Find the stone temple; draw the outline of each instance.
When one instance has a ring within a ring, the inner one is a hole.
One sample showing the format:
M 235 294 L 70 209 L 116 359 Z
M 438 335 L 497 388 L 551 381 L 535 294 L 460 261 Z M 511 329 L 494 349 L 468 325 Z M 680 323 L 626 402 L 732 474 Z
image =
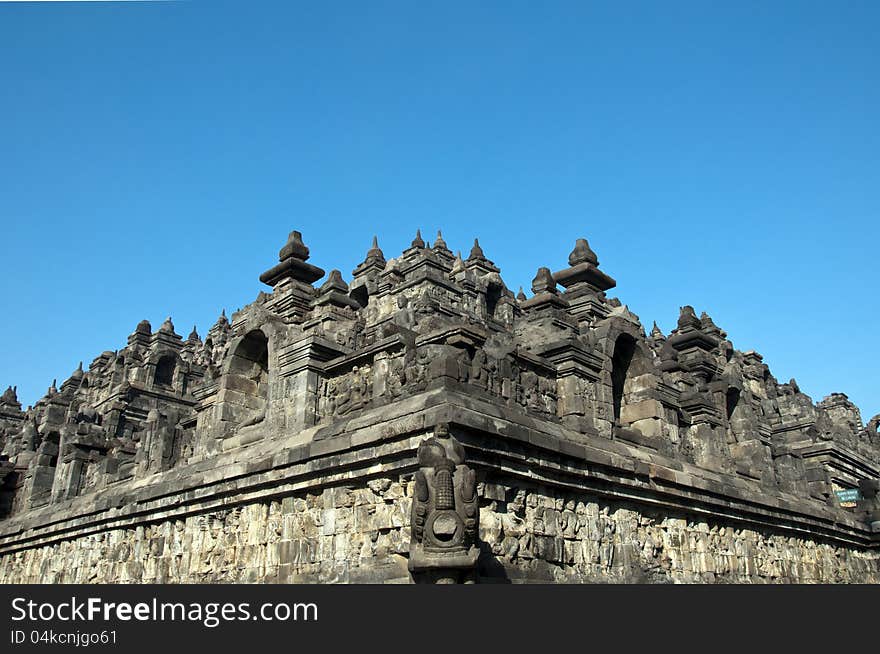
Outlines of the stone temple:
M 757 352 L 740 352 L 708 315 L 685 305 L 672 333 L 646 328 L 623 303 L 605 294 L 616 286 L 585 239 L 578 239 L 567 261 L 538 269 L 529 295 L 512 292 L 476 241 L 467 258 L 452 253 L 439 233 L 432 246 L 418 235 L 399 257 L 387 259 L 375 240 L 349 282 L 312 264 L 299 232 L 294 231 L 261 281 L 272 289 L 228 318 L 223 314 L 202 339 L 195 330 L 184 340 L 169 318 L 155 331 L 147 320 L 138 324 L 122 349 L 104 352 L 24 412 L 12 387 L 0 398 L 0 582 L 720 582 L 880 582 L 880 415 L 863 424 L 859 410 L 841 393 L 815 403 L 792 381 L 779 383 Z

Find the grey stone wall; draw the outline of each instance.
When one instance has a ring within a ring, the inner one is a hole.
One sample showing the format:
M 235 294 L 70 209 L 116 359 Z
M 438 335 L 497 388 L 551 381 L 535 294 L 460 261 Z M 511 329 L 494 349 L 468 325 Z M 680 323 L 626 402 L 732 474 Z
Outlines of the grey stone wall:
M 318 494 L 292 495 L 279 500 L 262 502 L 124 529 L 115 529 L 51 545 L 17 552 L 0 558 L 0 583 L 239 583 L 368 582 L 409 581 L 405 557 L 409 547 L 409 502 L 406 482 L 379 477 L 360 488 L 329 488 Z
M 803 537 L 765 531 L 715 520 L 645 510 L 599 500 L 583 494 L 566 494 L 539 487 L 497 487 L 494 494 L 510 499 L 490 502 L 481 512 L 481 535 L 504 570 L 503 576 L 513 581 L 574 583 L 880 583 L 880 552 L 860 550 Z
M 839 392 L 815 404 L 793 380 L 780 384 L 757 351 L 740 351 L 708 314 L 684 305 L 670 334 L 646 329 L 637 315 L 607 292 L 616 286 L 585 239 L 578 239 L 565 268 L 539 267 L 529 295 L 507 289 L 499 269 L 476 240 L 467 258 L 452 253 L 440 234 L 431 246 L 420 235 L 397 258 L 387 259 L 375 240 L 347 284 L 338 270 L 329 274 L 307 262 L 311 253 L 295 230 L 260 280 L 272 288 L 227 318 L 224 311 L 202 340 L 195 328 L 184 341 L 169 317 L 155 332 L 147 320 L 138 324 L 121 349 L 102 353 L 24 410 L 12 386 L 0 396 L 0 581 L 163 581 L 468 582 L 472 581 L 875 582 L 880 545 L 880 414 L 863 423 L 861 411 Z
M 0 557 L 0 583 L 411 583 L 407 569 L 412 481 L 405 477 L 372 479 L 363 487 L 334 487 L 317 494 L 308 493 L 124 529 L 114 529 Z M 637 509 L 579 493 L 567 494 L 542 486 L 514 486 L 483 481 L 481 487 L 479 580 L 483 582 L 639 583 L 880 583 L 880 553 L 716 521 Z

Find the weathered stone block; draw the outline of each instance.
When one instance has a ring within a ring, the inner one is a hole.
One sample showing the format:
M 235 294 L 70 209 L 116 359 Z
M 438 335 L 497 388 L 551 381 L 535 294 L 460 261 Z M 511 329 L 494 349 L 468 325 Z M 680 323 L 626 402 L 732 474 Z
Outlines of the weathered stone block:
M 658 423 L 665 415 L 663 406 L 659 401 L 652 399 L 648 399 L 633 403 L 628 403 L 621 407 L 621 422 L 625 424 L 635 423 L 635 422 L 648 419 L 657 419 Z

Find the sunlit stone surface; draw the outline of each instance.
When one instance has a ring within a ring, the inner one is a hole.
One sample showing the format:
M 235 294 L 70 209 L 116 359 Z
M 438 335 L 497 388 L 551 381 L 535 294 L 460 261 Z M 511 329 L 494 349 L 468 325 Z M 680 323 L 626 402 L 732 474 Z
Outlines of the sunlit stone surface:
M 709 316 L 685 305 L 671 334 L 644 327 L 631 309 L 605 294 L 616 286 L 585 239 L 578 239 L 567 263 L 538 269 L 530 297 L 507 289 L 499 270 L 476 241 L 466 258 L 451 252 L 439 233 L 432 246 L 418 233 L 410 248 L 388 260 L 375 240 L 348 283 L 335 269 L 328 274 L 311 263 L 300 233 L 292 231 L 275 264 L 259 278 L 272 289 L 227 319 L 224 313 L 205 335 L 179 336 L 170 318 L 155 331 L 146 320 L 138 324 L 122 349 L 102 353 L 24 412 L 12 387 L 0 397 L 0 582 L 608 582 L 880 582 L 879 415 L 864 425 L 858 409 L 841 393 L 814 404 L 793 381 L 779 384 L 756 352 L 739 352 Z

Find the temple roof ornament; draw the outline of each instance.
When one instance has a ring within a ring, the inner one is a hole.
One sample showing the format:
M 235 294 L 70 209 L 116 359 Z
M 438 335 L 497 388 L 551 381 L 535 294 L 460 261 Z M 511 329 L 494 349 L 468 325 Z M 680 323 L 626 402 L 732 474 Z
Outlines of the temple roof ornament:
M 367 252 L 364 261 L 357 265 L 352 274 L 357 279 L 369 273 L 378 273 L 385 269 L 387 262 L 383 252 L 379 246 L 377 236 L 373 235 L 372 244 L 370 248 Z
M 588 293 L 599 294 L 616 286 L 616 281 L 606 274 L 598 269 L 598 259 L 585 238 L 579 238 L 568 258 L 569 267 L 553 274 L 557 283 L 567 289 L 567 293 L 572 294 Z
M 721 338 L 726 338 L 726 333 L 717 326 L 709 315 L 705 311 L 701 313 L 700 320 L 701 328 L 705 331 Z
M 696 315 L 694 308 L 688 304 L 680 308 L 680 315 L 677 324 L 679 330 L 688 328 L 699 329 L 703 328 L 700 320 Z
M 577 238 L 575 247 L 568 257 L 569 265 L 574 266 L 583 263 L 588 263 L 598 267 L 599 264 L 597 256 L 593 250 L 589 246 L 587 239 L 583 238 Z
M 479 243 L 478 238 L 474 238 L 474 244 L 471 250 L 467 262 L 475 261 L 485 261 L 487 260 L 483 251 Z
M 230 325 L 227 317 L 225 313 L 225 308 L 224 308 L 212 327 L 209 331 L 223 330 Z
M 343 279 L 341 273 L 337 268 L 330 271 L 327 279 L 318 290 L 319 294 L 328 293 L 332 291 L 336 291 L 342 293 L 347 294 L 349 290 L 348 284 Z
M 458 251 L 455 258 L 451 272 L 451 276 L 455 276 L 460 273 L 464 272 L 465 268 L 464 262 L 460 251 Z
M 436 238 L 433 247 L 434 250 L 442 250 L 446 252 L 450 252 L 445 241 L 442 236 L 441 230 L 438 229 Z
M 303 243 L 300 231 L 293 230 L 289 235 L 287 243 L 279 250 L 279 263 L 265 272 L 260 276 L 260 281 L 274 287 L 286 280 L 290 279 L 305 284 L 311 284 L 324 276 L 324 270 L 305 262 L 309 257 L 309 248 Z
M 17 388 L 10 385 L 3 394 L 0 398 L 0 403 L 7 404 L 18 404 L 17 392 Z
M 485 273 L 499 273 L 500 269 L 490 260 L 486 257 L 481 247 L 477 238 L 474 238 L 474 244 L 465 263 L 468 269 L 479 269 Z
M 545 293 L 557 294 L 558 292 L 557 286 L 548 267 L 540 267 L 535 277 L 532 281 L 532 292 L 536 294 Z
M 371 248 L 368 250 L 365 261 L 378 260 L 385 261 L 384 255 L 378 244 L 377 236 L 374 235 L 372 241 Z
M 342 277 L 341 273 L 337 268 L 330 271 L 327 279 L 317 291 L 318 298 L 314 301 L 315 306 L 333 305 L 339 307 L 348 307 L 354 309 L 360 308 L 360 304 L 354 299 L 349 296 L 349 286 Z
M 279 252 L 279 261 L 283 261 L 289 258 L 295 258 L 301 261 L 305 261 L 309 259 L 309 248 L 303 243 L 301 233 L 295 230 L 290 232 L 287 243 L 283 246 Z
M 653 339 L 658 340 L 665 339 L 665 336 L 658 326 L 654 320 L 652 329 L 650 335 Z

